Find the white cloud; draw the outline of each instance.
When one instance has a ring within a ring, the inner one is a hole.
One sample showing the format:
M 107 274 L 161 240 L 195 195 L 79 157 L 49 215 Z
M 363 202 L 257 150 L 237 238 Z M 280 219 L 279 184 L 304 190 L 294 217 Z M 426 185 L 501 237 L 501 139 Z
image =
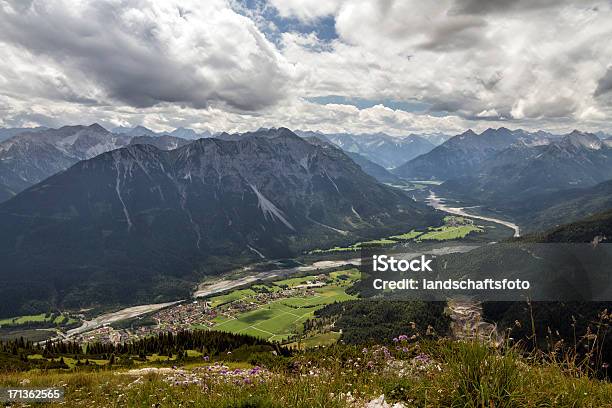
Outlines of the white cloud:
M 281 16 L 286 17 L 296 17 L 307 21 L 311 21 L 321 17 L 332 15 L 336 12 L 342 2 L 339 0 L 312 1 L 308 0 L 270 0 L 271 4 L 276 8 Z
M 494 112 L 503 118 L 526 119 L 571 119 L 578 121 L 588 112 L 610 110 L 603 98 L 595 98 L 596 89 L 605 89 L 607 68 L 612 58 L 612 15 L 609 2 L 600 1 L 574 3 L 543 1 L 529 2 L 490 2 L 441 0 L 435 2 L 403 1 L 345 0 L 336 13 L 336 29 L 340 38 L 329 45 L 329 49 L 319 53 L 312 44 L 304 46 L 298 34 L 284 34 L 284 53 L 289 60 L 298 63 L 307 74 L 302 93 L 319 97 L 337 90 L 339 95 L 372 99 L 417 100 L 432 104 L 433 110 L 446 111 L 469 118 Z
M 189 105 L 202 108 L 214 104 L 223 104 L 233 109 L 256 110 L 285 98 L 291 76 L 291 69 L 278 51 L 257 29 L 251 20 L 233 12 L 223 0 L 194 1 L 110 0 L 83 1 L 53 0 L 33 0 L 28 7 L 20 2 L 0 2 L 0 40 L 3 50 L 12 55 L 14 70 L 27 73 L 43 62 L 44 70 L 57 72 L 45 75 L 61 80 L 66 87 L 77 89 L 86 96 L 121 102 L 133 106 L 144 108 L 165 102 Z M 5 81 L 11 70 L 4 66 L 0 74 Z M 16 86 L 18 92 L 30 78 L 26 76 Z M 37 84 L 51 97 L 47 84 Z M 36 78 L 41 77 L 38 72 L 29 73 Z
M 607 1 L 446 0 L 431 2 L 412 0 L 335 0 L 331 1 L 275 0 L 251 10 L 236 6 L 236 0 L 165 0 L 40 0 L 18 1 L 0 0 L 0 125 L 87 123 L 97 121 L 109 126 L 142 124 L 162 131 L 181 126 L 199 129 L 236 131 L 251 130 L 261 126 L 283 126 L 313 130 L 363 132 L 383 131 L 393 134 L 442 131 L 452 133 L 471 127 L 504 126 L 565 131 L 574 127 L 589 130 L 612 129 L 611 67 L 612 10 Z M 260 30 L 273 25 L 276 39 L 283 22 L 266 20 L 271 6 L 282 16 L 302 20 L 312 27 L 323 17 L 333 16 L 338 39 L 323 41 L 313 33 L 283 32 L 278 43 L 270 42 Z M 373 101 L 370 108 L 359 109 L 349 104 L 316 104 L 309 98 L 330 96 Z M 387 107 L 393 102 L 419 102 L 431 112 L 407 112 Z

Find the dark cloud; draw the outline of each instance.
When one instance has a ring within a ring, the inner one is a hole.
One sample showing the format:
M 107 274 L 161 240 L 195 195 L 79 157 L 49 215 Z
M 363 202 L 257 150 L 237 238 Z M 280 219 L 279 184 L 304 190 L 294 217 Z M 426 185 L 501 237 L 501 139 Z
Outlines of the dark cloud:
M 439 24 L 432 28 L 426 41 L 419 46 L 424 49 L 439 51 L 448 51 L 457 50 L 475 47 L 480 45 L 484 38 L 481 29 L 487 25 L 486 21 L 479 18 L 466 17 L 464 18 L 455 18 Z
M 449 14 L 473 14 L 475 15 L 491 13 L 501 13 L 516 10 L 523 12 L 536 9 L 542 9 L 552 7 L 558 7 L 564 0 L 455 0 L 454 4 L 450 9 Z
M 597 87 L 595 91 L 594 96 L 598 97 L 605 94 L 609 93 L 612 89 L 612 67 L 609 67 L 606 73 L 603 77 L 599 79 Z
M 164 102 L 183 104 L 198 108 L 205 108 L 212 104 L 222 104 L 240 110 L 256 110 L 273 104 L 282 98 L 288 78 L 276 51 L 247 19 L 237 15 L 223 14 L 212 5 L 197 8 L 201 14 L 195 17 L 188 8 L 197 3 L 181 2 L 172 8 L 169 1 L 162 7 L 151 1 L 130 1 L 116 2 L 104 1 L 86 2 L 74 7 L 72 2 L 58 0 L 40 1 L 33 0 L 29 6 L 14 2 L 8 7 L 0 7 L 1 41 L 27 49 L 30 53 L 50 58 L 73 80 L 90 81 L 109 97 L 139 108 L 148 107 Z

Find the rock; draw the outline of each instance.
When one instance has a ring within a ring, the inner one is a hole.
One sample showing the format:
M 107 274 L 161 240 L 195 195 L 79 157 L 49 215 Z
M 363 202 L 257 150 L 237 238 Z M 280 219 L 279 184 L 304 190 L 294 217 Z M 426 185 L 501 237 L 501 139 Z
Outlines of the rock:
M 379 397 L 373 400 L 372 400 L 365 405 L 365 408 L 405 408 L 404 404 L 399 402 L 392 405 L 389 403 L 385 401 L 385 399 L 384 395 L 380 395 Z

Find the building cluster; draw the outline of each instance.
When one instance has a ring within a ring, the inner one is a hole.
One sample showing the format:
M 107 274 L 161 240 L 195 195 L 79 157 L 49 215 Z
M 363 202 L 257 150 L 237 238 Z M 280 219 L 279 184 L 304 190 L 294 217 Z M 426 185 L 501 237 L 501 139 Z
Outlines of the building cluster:
M 295 286 L 282 288 L 278 290 L 259 291 L 252 295 L 220 305 L 213 307 L 210 301 L 198 300 L 173 306 L 159 311 L 148 318 L 150 324 L 140 324 L 136 321 L 131 327 L 119 328 L 114 328 L 108 325 L 83 333 L 72 339 L 82 343 L 97 342 L 118 344 L 165 332 L 171 332 L 175 333 L 183 330 L 195 328 L 212 328 L 217 324 L 216 317 L 223 317 L 230 319 L 235 319 L 244 313 L 255 310 L 277 300 L 299 296 L 307 298 L 317 295 L 315 289 L 326 285 L 328 280 L 327 275 L 321 275 L 321 277 Z

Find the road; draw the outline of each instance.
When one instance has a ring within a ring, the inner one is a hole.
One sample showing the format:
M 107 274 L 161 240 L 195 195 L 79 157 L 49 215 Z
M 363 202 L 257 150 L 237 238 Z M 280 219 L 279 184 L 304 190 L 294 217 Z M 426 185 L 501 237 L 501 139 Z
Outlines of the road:
M 492 222 L 503 225 L 510 228 L 514 230 L 514 237 L 520 237 L 520 227 L 512 222 L 500 219 L 478 215 L 476 215 L 465 212 L 463 207 L 449 207 L 444 204 L 444 198 L 437 197 L 431 190 L 427 200 L 429 205 L 436 209 L 455 215 L 472 218 L 479 219 L 486 221 Z
M 360 265 L 360 258 L 345 260 L 319 261 L 312 264 L 290 268 L 279 268 L 234 280 L 221 280 L 208 284 L 203 284 L 199 286 L 197 291 L 193 295 L 194 298 L 204 297 L 219 293 L 260 280 L 298 273 L 314 271 L 342 266 L 350 264 Z M 105 325 L 119 321 L 133 318 L 165 308 L 184 301 L 183 299 L 172 302 L 134 306 L 98 316 L 90 320 L 83 322 L 81 326 L 70 330 L 62 338 L 70 338 L 76 335 L 84 333 Z
M 358 258 L 343 260 L 332 260 L 318 261 L 308 265 L 289 268 L 279 268 L 236 279 L 222 279 L 209 283 L 201 284 L 193 295 L 193 299 L 209 296 L 252 283 L 258 280 L 264 280 L 277 277 L 338 267 L 351 264 L 359 266 L 362 261 Z M 117 311 L 98 316 L 88 321 L 84 321 L 82 325 L 67 332 L 65 338 L 69 338 L 73 336 L 87 332 L 107 324 L 136 317 L 162 309 L 184 301 L 184 299 L 172 302 L 142 305 L 127 308 Z M 515 237 L 520 235 L 519 226 L 508 221 L 466 213 L 462 208 L 447 207 L 444 203 L 444 199 L 436 197 L 431 191 L 427 202 L 434 208 L 453 214 L 497 223 L 513 229 Z M 455 245 L 450 245 L 440 248 L 431 249 L 428 253 L 435 255 L 442 255 L 455 252 L 467 252 L 475 248 L 473 246 Z
M 290 268 L 280 268 L 262 272 L 255 275 L 249 276 L 234 280 L 221 280 L 210 283 L 201 284 L 198 289 L 192 297 L 196 298 L 208 296 L 219 293 L 254 282 L 258 280 L 263 280 L 281 276 L 332 268 L 339 267 L 351 264 L 356 265 L 360 265 L 361 260 L 358 258 L 355 259 L 341 260 L 317 261 L 312 264 Z
M 82 325 L 76 328 L 70 330 L 69 329 L 65 336 L 69 338 L 75 335 L 83 333 L 111 323 L 132 318 L 155 311 L 159 310 L 183 301 L 182 299 L 178 301 L 165 303 L 141 305 L 130 307 L 113 312 L 101 315 L 94 318 L 92 320 L 84 321 Z

